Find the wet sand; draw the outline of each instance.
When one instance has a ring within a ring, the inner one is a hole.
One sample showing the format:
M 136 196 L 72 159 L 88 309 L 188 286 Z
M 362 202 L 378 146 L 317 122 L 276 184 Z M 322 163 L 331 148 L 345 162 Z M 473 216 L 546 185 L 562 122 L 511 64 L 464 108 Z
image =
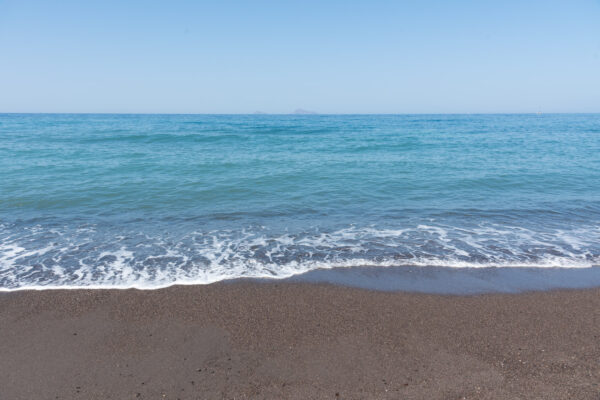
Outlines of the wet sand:
M 203 286 L 173 287 L 154 291 L 116 290 L 29 291 L 0 294 L 0 399 L 313 399 L 540 399 L 600 399 L 600 289 L 466 296 L 431 295 L 399 292 L 382 292 L 321 284 L 236 282 Z

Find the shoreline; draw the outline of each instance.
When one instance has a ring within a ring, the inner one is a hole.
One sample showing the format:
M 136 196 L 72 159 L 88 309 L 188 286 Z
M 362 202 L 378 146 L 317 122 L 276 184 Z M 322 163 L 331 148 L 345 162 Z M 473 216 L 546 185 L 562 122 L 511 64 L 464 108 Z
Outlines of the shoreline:
M 557 290 L 511 294 L 449 295 L 377 291 L 320 283 L 279 281 L 261 282 L 241 281 L 192 286 L 176 286 L 154 290 L 53 290 L 4 293 L 0 298 L 0 397 L 15 399 L 45 398 L 58 399 L 97 398 L 182 399 L 211 398 L 342 398 L 346 399 L 495 398 L 596 399 L 600 391 L 600 289 Z
M 161 290 L 177 286 L 201 286 L 236 283 L 297 283 L 330 284 L 345 287 L 366 289 L 375 291 L 462 295 L 494 293 L 522 293 L 532 291 L 542 291 L 566 289 L 585 289 L 600 288 L 600 266 L 580 267 L 458 267 L 432 266 L 407 266 L 362 266 L 319 268 L 285 277 L 249 277 L 229 278 L 209 282 L 179 281 L 154 287 L 135 284 L 123 286 L 92 285 L 86 286 L 27 286 L 16 289 L 0 288 L 0 295 L 4 293 L 18 293 L 23 291 L 70 290 Z

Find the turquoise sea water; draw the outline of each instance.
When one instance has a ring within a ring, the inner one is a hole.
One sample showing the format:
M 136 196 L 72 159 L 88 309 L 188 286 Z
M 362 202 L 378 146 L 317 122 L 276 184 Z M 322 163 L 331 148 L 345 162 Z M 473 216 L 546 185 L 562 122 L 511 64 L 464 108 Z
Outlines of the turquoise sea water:
M 204 283 L 239 277 L 284 277 L 318 268 L 354 266 L 537 267 L 588 267 L 600 265 L 600 115 L 384 115 L 380 116 L 160 115 L 36 115 L 0 114 L 0 289 L 35 287 L 157 287 L 177 283 Z

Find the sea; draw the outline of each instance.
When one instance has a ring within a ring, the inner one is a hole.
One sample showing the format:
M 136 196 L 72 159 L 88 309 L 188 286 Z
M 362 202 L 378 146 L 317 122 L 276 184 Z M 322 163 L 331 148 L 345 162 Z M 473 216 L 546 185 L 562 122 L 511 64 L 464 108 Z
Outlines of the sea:
M 59 288 L 157 288 L 178 284 L 203 284 L 239 278 L 287 278 L 313 271 L 353 268 L 433 269 L 437 271 L 526 268 L 533 271 L 595 268 L 600 266 L 600 114 L 438 115 L 200 115 L 0 114 L 0 290 Z

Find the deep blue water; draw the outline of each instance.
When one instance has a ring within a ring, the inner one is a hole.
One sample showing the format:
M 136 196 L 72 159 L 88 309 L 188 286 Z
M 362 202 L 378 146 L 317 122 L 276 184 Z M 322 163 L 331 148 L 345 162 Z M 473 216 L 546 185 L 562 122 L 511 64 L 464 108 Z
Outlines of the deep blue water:
M 318 268 L 356 265 L 470 267 L 589 267 L 600 264 L 600 115 L 408 115 L 356 116 L 82 115 L 36 115 L 0 114 L 0 289 L 47 286 L 154 287 L 178 283 L 203 283 L 238 277 L 283 277 Z

